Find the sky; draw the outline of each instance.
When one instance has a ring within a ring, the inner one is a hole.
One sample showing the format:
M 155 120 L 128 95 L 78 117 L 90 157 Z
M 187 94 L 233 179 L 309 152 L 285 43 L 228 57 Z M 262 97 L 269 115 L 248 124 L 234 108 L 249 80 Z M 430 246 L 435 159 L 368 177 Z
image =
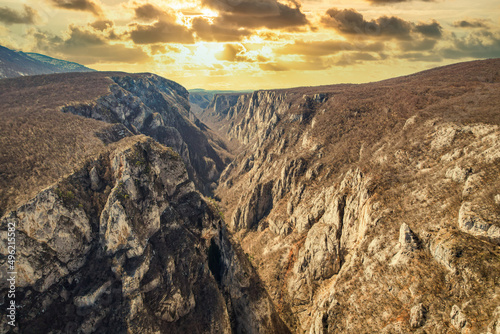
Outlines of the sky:
M 152 72 L 177 82 L 189 89 L 195 88 L 236 90 L 247 89 L 266 89 L 377 81 L 448 64 L 471 60 L 500 57 L 500 2 L 496 0 L 339 0 L 64 0 L 0 0 L 0 45 L 26 52 L 33 52 L 80 63 L 97 70 L 133 72 Z

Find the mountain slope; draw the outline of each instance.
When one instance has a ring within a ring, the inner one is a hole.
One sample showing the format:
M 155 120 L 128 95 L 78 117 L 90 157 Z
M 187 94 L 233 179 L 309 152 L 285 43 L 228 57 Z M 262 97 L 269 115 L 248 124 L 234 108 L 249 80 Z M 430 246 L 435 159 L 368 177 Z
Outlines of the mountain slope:
M 88 72 L 95 71 L 91 69 L 79 64 L 53 58 L 43 55 L 35 53 L 26 53 L 19 51 L 13 51 L 0 45 L 0 78 L 9 78 L 13 77 L 34 75 L 69 72 Z
M 199 175 L 192 163 L 198 158 L 209 163 L 211 152 L 202 150 L 208 141 L 200 130 L 189 121 L 185 89 L 173 82 L 150 74 L 100 73 L 71 73 L 0 80 L 1 122 L 0 170 L 2 213 L 0 220 L 0 290 L 3 304 L 10 303 L 8 277 L 15 275 L 17 313 L 15 331 L 26 333 L 148 333 L 157 332 L 180 333 L 226 333 L 237 332 L 288 333 L 258 276 L 223 224 L 217 206 L 198 192 L 192 179 Z M 15 274 L 7 273 L 12 240 L 7 231 L 15 226 Z M 140 133 L 139 129 L 176 146 L 177 152 Z M 1 317 L 0 332 L 5 333 L 11 330 L 7 317 Z M 184 134 L 191 135 L 195 143 L 182 139 Z
M 248 254 L 287 324 L 297 333 L 389 333 L 428 332 L 437 333 L 494 332 L 500 322 L 499 296 L 500 258 L 500 169 L 500 95 L 500 60 L 495 59 L 454 65 L 381 82 L 359 85 L 341 85 L 255 92 L 230 101 L 221 113 L 211 108 L 211 121 L 229 138 L 239 143 L 241 152 L 222 174 L 216 194 L 221 201 L 229 227 Z
M 225 149 L 189 119 L 189 109 L 186 90 L 174 82 L 149 74 L 128 75 L 124 73 L 113 73 L 96 72 L 92 73 L 71 73 L 0 80 L 0 112 L 2 116 L 1 156 L 3 167 L 1 181 L 0 208 L 13 207 L 9 204 L 20 203 L 30 197 L 23 196 L 21 202 L 15 199 L 22 190 L 31 196 L 46 184 L 43 180 L 49 176 L 68 172 L 89 152 L 95 150 L 88 148 L 84 150 L 74 149 L 79 145 L 90 145 L 91 141 L 82 139 L 88 129 L 87 124 L 99 124 L 98 128 L 107 127 L 105 123 L 99 123 L 83 121 L 82 117 L 73 118 L 59 112 L 71 113 L 101 121 L 118 124 L 122 129 L 117 136 L 143 133 L 151 136 L 163 144 L 173 147 L 185 161 L 190 176 L 200 190 L 209 194 L 226 163 Z M 96 142 L 91 142 L 94 148 L 103 145 L 93 132 L 89 138 L 95 138 Z M 41 163 L 48 153 L 54 156 L 45 163 Z M 63 123 L 63 119 L 75 123 Z M 48 183 L 56 180 L 49 178 Z

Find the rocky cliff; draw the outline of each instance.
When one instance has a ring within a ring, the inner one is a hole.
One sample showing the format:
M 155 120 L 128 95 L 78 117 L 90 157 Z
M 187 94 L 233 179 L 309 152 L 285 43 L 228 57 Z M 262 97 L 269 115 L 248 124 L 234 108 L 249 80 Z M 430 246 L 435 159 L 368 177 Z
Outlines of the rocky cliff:
M 286 333 L 287 329 L 274 311 L 273 305 L 247 259 L 231 244 L 229 236 L 215 207 L 206 201 L 195 189 L 180 157 L 175 151 L 143 136 L 133 136 L 111 145 L 108 151 L 89 161 L 79 170 L 44 190 L 25 204 L 1 219 L 2 236 L 1 259 L 2 277 L 6 278 L 7 242 L 7 225 L 16 226 L 17 303 L 20 307 L 17 316 L 19 333 L 156 333 L 228 333 L 235 332 Z M 2 295 L 6 296 L 6 280 L 2 279 Z M 9 330 L 3 316 L 2 333 Z
M 152 74 L 132 75 L 114 75 L 110 73 L 110 79 L 114 81 L 109 87 L 110 94 L 101 97 L 90 103 L 68 105 L 62 108 L 62 112 L 70 112 L 74 114 L 107 122 L 124 124 L 133 133 L 142 133 L 150 136 L 165 145 L 171 147 L 179 153 L 186 164 L 190 176 L 200 191 L 209 194 L 215 189 L 217 180 L 226 163 L 227 154 L 223 143 L 210 135 L 201 124 L 190 120 L 190 109 L 188 101 L 188 92 L 181 86 L 176 83 Z
M 241 96 L 220 114 L 212 106 L 213 123 L 241 145 L 241 152 L 222 174 L 217 192 L 227 217 L 227 224 L 248 254 L 287 325 L 297 333 L 409 333 L 495 333 L 499 331 L 500 223 L 499 163 L 500 159 L 500 98 L 496 92 L 500 87 L 500 60 L 491 60 L 456 65 L 373 84 L 331 86 L 274 91 L 261 91 Z
M 10 304 L 9 256 L 14 241 L 16 280 L 15 288 L 16 316 L 15 328 L 8 325 L 6 316 L 1 319 L 0 332 L 40 333 L 289 333 L 288 329 L 279 316 L 272 301 L 248 259 L 226 228 L 216 202 L 201 195 L 196 186 L 217 178 L 214 159 L 220 159 L 212 138 L 189 120 L 186 91 L 174 82 L 149 74 L 131 75 L 120 73 L 91 73 L 41 76 L 0 80 L 1 145 L 0 150 L 1 180 L 0 259 L 0 303 L 3 308 Z M 15 242 L 8 232 L 15 227 Z M 175 148 L 168 148 L 158 142 L 169 144 Z M 141 131 L 157 138 L 146 137 Z

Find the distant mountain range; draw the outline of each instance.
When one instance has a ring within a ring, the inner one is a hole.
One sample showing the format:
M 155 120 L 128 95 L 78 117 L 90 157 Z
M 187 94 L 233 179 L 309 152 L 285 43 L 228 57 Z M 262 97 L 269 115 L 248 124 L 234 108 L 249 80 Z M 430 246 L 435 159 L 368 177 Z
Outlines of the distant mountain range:
M 91 72 L 96 70 L 91 69 L 80 64 L 63 60 L 53 58 L 45 55 L 34 53 L 26 53 L 19 51 L 12 50 L 2 46 L 0 46 L 0 78 L 9 78 L 14 77 L 34 75 L 55 73 L 76 72 Z

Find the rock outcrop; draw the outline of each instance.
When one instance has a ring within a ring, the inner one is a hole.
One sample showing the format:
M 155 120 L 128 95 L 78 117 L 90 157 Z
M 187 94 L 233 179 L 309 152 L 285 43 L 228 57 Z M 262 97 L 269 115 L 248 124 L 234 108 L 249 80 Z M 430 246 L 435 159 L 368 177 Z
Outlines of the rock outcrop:
M 233 245 L 218 213 L 196 190 L 178 153 L 161 145 L 149 138 L 134 136 L 114 144 L 108 152 L 89 162 L 78 171 L 44 190 L 27 203 L 1 219 L 2 237 L 1 256 L 2 280 L 1 293 L 5 296 L 7 241 L 5 230 L 10 223 L 16 226 L 17 303 L 23 307 L 18 310 L 18 330 L 23 333 L 93 333 L 98 332 L 127 333 L 229 333 L 234 332 L 285 333 L 289 331 L 282 323 L 256 274 L 242 253 Z M 4 318 L 2 322 L 2 332 L 9 330 Z
M 215 187 L 221 171 L 224 169 L 226 162 L 225 149 L 214 143 L 201 125 L 198 126 L 190 120 L 190 110 L 187 90 L 176 83 L 152 74 L 126 75 L 115 73 L 108 75 L 113 82 L 109 87 L 110 93 L 86 104 L 74 104 L 63 107 L 62 111 L 110 123 L 122 123 L 134 134 L 142 133 L 152 137 L 160 143 L 172 148 L 180 154 L 187 167 L 189 175 L 199 190 L 206 194 L 211 194 Z

